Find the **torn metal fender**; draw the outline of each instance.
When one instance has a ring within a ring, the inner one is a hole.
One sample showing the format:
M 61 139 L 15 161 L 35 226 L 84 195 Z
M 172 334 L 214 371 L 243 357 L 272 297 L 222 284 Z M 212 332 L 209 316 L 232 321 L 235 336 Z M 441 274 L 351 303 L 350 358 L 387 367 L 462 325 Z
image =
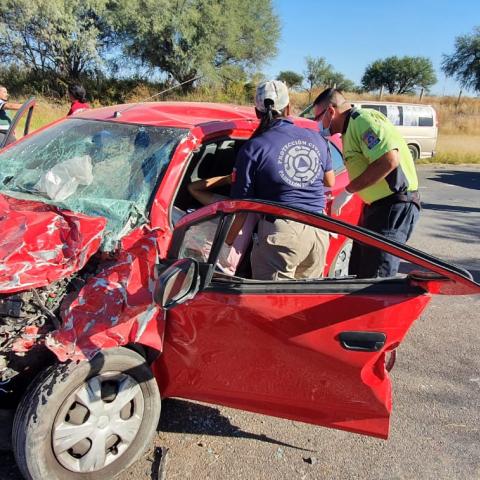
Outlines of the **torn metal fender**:
M 76 298 L 62 313 L 63 326 L 46 337 L 46 345 L 61 361 L 91 359 L 98 351 L 132 343 L 140 343 L 162 351 L 165 325 L 164 312 L 155 302 L 153 296 L 155 282 L 157 277 L 156 266 L 158 262 L 156 231 L 150 231 L 145 227 L 135 230 L 122 240 L 122 246 L 118 257 L 111 263 L 107 265 L 96 275 L 89 279 Z
M 102 217 L 92 217 L 78 213 L 61 210 L 54 206 L 32 201 L 20 200 L 0 194 L 0 230 L 2 234 L 0 241 L 0 293 L 11 293 L 33 288 L 43 287 L 58 279 L 66 277 L 81 269 L 92 255 L 99 249 L 106 223 L 106 219 Z

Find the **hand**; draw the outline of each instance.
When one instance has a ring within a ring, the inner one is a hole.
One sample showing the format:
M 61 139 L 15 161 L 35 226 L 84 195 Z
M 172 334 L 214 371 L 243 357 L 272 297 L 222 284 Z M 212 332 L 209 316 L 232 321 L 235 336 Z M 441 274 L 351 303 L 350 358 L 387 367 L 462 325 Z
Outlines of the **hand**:
M 351 199 L 353 195 L 352 193 L 348 192 L 344 189 L 334 197 L 332 204 L 331 211 L 333 215 L 338 216 L 340 215 L 343 208 Z

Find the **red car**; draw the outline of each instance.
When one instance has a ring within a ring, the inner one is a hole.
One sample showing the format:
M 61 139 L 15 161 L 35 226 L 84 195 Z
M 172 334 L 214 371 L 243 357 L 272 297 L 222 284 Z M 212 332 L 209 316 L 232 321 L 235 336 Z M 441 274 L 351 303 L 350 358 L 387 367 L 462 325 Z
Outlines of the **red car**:
M 479 294 L 480 288 L 466 271 L 355 226 L 360 210 L 358 200 L 350 202 L 341 219 L 311 214 L 265 202 L 224 200 L 200 209 L 186 188 L 192 180 L 231 173 L 238 147 L 250 137 L 257 124 L 253 108 L 193 103 L 151 103 L 91 110 L 50 125 L 7 147 L 0 155 L 0 225 L 4 234 L 0 243 L 0 405 L 14 414 L 12 442 L 19 469 L 29 479 L 111 478 L 134 462 L 149 444 L 158 424 L 161 398 L 176 397 L 199 400 L 386 438 L 391 407 L 391 387 L 386 358 L 396 349 L 433 294 Z M 227 275 L 216 267 L 227 234 L 237 212 L 274 215 L 313 225 L 332 232 L 326 278 L 296 281 L 264 282 L 249 279 L 248 273 Z M 343 275 L 351 242 L 357 240 L 394 254 L 422 269 L 393 279 L 357 279 Z M 339 150 L 333 145 L 338 189 L 347 182 Z M 194 248 L 198 227 L 208 222 L 211 228 L 202 230 L 209 251 Z M 315 122 L 295 118 L 297 124 L 316 129 Z

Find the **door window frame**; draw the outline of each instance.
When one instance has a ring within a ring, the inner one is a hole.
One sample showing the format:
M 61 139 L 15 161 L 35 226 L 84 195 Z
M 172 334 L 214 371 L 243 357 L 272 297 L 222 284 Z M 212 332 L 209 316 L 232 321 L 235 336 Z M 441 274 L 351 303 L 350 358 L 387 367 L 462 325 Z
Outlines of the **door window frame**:
M 172 260 L 178 258 L 178 253 L 188 227 L 219 215 L 221 216 L 217 228 L 208 260 L 209 270 L 209 277 L 203 284 L 204 289 L 211 283 L 217 259 L 235 215 L 241 213 L 251 213 L 275 215 L 279 218 L 286 218 L 350 238 L 354 241 L 365 243 L 376 248 L 381 248 L 428 271 L 416 270 L 412 271 L 403 279 L 394 278 L 366 279 L 368 285 L 394 283 L 398 286 L 398 280 L 422 288 L 424 292 L 431 289 L 423 287 L 430 284 L 433 291 L 438 287 L 437 283 L 452 281 L 470 289 L 480 291 L 480 285 L 475 282 L 470 272 L 409 246 L 387 238 L 379 234 L 358 226 L 349 224 L 341 220 L 321 214 L 316 214 L 298 209 L 287 207 L 274 202 L 251 200 L 231 200 L 217 202 L 202 208 L 182 218 L 174 230 L 172 240 L 166 256 Z M 301 281 L 297 280 L 287 281 L 272 281 L 264 282 L 256 280 L 244 279 L 240 284 L 270 285 L 279 286 L 281 291 L 291 284 L 308 286 L 314 283 L 321 283 L 332 288 L 350 282 L 365 286 L 364 279 L 353 279 L 349 277 L 332 279 L 326 278 Z

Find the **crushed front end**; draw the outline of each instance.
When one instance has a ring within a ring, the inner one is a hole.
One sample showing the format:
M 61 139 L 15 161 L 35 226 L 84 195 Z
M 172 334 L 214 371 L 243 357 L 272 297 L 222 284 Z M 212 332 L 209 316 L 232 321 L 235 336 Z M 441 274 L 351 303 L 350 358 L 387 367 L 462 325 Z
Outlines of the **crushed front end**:
M 54 361 L 54 355 L 43 345 L 46 335 L 60 327 L 60 306 L 67 295 L 77 290 L 82 282 L 81 277 L 74 276 L 59 280 L 47 286 L 20 292 L 0 295 L 0 403 L 3 408 L 13 407 L 29 380 L 42 369 Z

